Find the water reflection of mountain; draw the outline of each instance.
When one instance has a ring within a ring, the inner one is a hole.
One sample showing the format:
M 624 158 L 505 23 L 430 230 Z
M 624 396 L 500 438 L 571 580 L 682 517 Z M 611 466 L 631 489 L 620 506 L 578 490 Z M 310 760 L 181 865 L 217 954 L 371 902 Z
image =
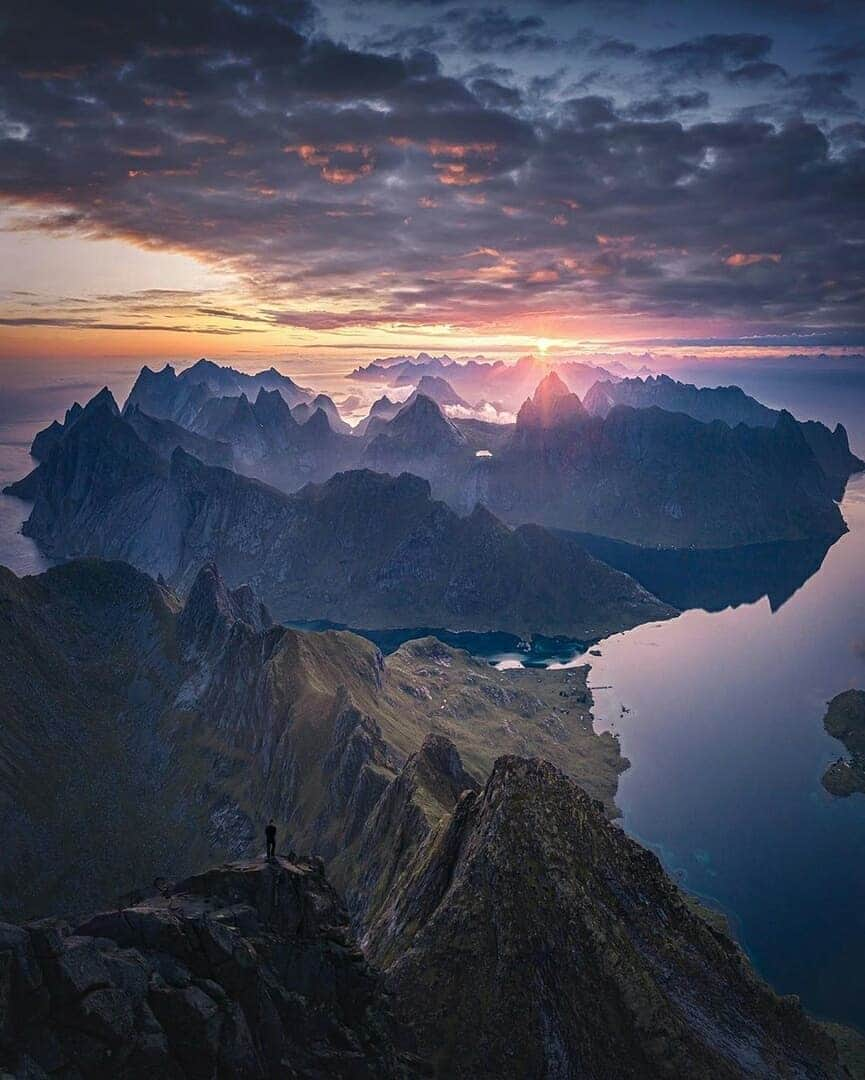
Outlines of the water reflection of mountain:
M 696 608 L 713 611 L 756 601 L 766 595 L 773 611 L 777 610 L 811 577 L 819 570 L 828 551 L 835 541 L 831 539 L 811 539 L 799 541 L 767 543 L 720 549 L 671 549 L 640 547 L 616 540 L 585 533 L 567 533 L 577 540 L 589 553 L 632 576 L 659 598 L 681 609 Z

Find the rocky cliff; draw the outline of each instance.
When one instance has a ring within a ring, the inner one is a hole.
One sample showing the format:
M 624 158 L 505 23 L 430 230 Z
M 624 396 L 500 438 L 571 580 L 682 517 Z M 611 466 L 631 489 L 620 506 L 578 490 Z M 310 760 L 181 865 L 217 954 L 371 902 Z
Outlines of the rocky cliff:
M 380 976 L 366 963 L 352 936 L 344 907 L 326 880 L 319 860 L 284 859 L 224 865 L 96 915 L 17 926 L 0 923 L 0 1074 L 25 1080 L 45 1080 L 49 1076 L 112 1080 L 225 1077 L 234 1080 L 266 1080 L 270 1078 L 401 1080 L 429 1074 L 404 1048 L 405 1035 L 396 1028 Z
M 33 475 L 9 490 L 36 499 L 25 531 L 56 557 L 95 556 L 124 559 L 186 592 L 202 564 L 213 560 L 231 584 L 250 583 L 281 621 L 323 619 L 368 628 L 426 626 L 571 636 L 583 640 L 674 614 L 631 579 L 595 560 L 574 543 L 531 525 L 512 530 L 481 508 L 464 517 L 432 498 L 428 482 L 407 474 L 395 478 L 364 471 L 337 474 L 325 483 L 289 496 L 229 471 L 208 467 L 178 448 L 168 465 L 142 444 L 130 426 L 103 407 L 82 418 Z M 447 424 L 433 403 L 421 398 L 409 411 L 431 407 L 437 420 Z
M 384 970 L 401 1020 L 417 1032 L 420 1050 L 443 1077 L 530 1080 L 553 1077 L 616 1080 L 686 1077 L 701 1080 L 744 1078 L 825 1078 L 845 1076 L 832 1040 L 804 1015 L 796 999 L 778 999 L 755 975 L 734 942 L 699 918 L 663 871 L 656 857 L 623 835 L 573 782 L 547 763 L 508 757 L 498 760 L 482 792 L 464 792 L 452 813 L 434 830 L 375 917 L 363 941 L 368 953 Z

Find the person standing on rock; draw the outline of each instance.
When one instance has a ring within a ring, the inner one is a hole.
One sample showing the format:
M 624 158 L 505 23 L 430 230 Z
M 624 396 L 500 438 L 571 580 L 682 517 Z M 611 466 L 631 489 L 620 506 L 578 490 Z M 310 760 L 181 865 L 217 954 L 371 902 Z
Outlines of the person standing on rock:
M 265 829 L 266 837 L 267 853 L 266 857 L 268 861 L 275 859 L 276 826 L 273 819 L 271 819 Z

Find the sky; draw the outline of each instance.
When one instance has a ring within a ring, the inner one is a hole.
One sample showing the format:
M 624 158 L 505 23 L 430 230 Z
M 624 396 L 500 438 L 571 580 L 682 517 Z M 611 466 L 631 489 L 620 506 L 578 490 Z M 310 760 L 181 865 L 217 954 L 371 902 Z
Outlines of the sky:
M 191 0 L 10 0 L 0 12 L 0 374 L 29 366 L 188 359 L 204 355 L 250 363 L 292 356 L 346 361 L 418 349 L 511 356 L 540 348 L 555 353 L 661 350 L 690 355 L 861 353 L 865 340 L 865 9 L 860 0 L 605 0 L 544 0 L 504 4 L 451 0 Z

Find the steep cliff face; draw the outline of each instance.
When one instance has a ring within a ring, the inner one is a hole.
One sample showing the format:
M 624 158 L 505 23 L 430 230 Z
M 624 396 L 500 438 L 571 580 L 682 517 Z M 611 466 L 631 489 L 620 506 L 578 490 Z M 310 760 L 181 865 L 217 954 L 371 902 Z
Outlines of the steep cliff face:
M 457 469 L 467 459 L 468 451 L 466 439 L 457 426 L 444 416 L 436 402 L 428 396 L 415 394 L 386 426 L 370 442 L 363 454 L 364 463 L 377 470 L 390 472 L 423 471 L 425 475 L 447 474 L 448 470 Z
M 223 1077 L 250 1080 L 284 1077 L 405 1080 L 427 1074 L 403 1046 L 378 974 L 365 962 L 350 933 L 346 913 L 317 860 L 283 859 L 220 866 L 119 908 L 72 921 L 46 921 L 21 927 L 0 923 L 0 1072 L 33 1080 L 59 1075 L 111 1080 Z
M 230 590 L 212 565 L 202 568 L 184 605 L 169 591 L 123 563 L 71 562 L 29 579 L 0 570 L 0 693 L 5 718 L 0 728 L 0 821 L 4 856 L 0 864 L 0 919 L 93 907 L 160 874 L 182 877 L 216 860 L 260 852 L 265 820 L 277 819 L 281 845 L 317 852 L 333 865 L 336 884 L 351 897 L 353 913 L 366 907 L 360 868 L 356 853 L 362 842 L 370 854 L 378 841 L 364 830 L 379 801 L 429 735 L 447 738 L 462 751 L 466 771 L 480 780 L 502 750 L 536 753 L 557 761 L 611 807 L 618 775 L 624 766 L 614 739 L 593 733 L 584 670 L 500 672 L 432 639 L 410 642 L 385 661 L 371 642 L 345 632 L 303 633 L 271 625 L 269 616 L 247 587 Z M 420 801 L 419 837 L 441 815 L 439 789 Z M 428 777 L 440 755 L 423 754 L 421 774 Z M 454 765 L 451 784 L 471 783 Z
M 376 917 L 364 940 L 369 955 L 384 968 L 401 1019 L 417 1031 L 421 1053 L 430 1056 L 440 1076 L 531 1080 L 550 1077 L 633 1078 L 839 1078 L 844 1076 L 833 1042 L 805 1016 L 795 1000 L 777 998 L 756 977 L 734 943 L 694 914 L 656 859 L 608 822 L 591 799 L 549 763 L 502 757 L 481 792 L 463 794 L 454 809 L 430 835 Z
M 530 526 L 512 531 L 480 507 L 464 518 L 431 497 L 428 482 L 407 474 L 395 478 L 364 471 L 337 474 L 326 483 L 288 496 L 232 472 L 207 466 L 178 448 L 168 465 L 139 441 L 129 425 L 101 409 L 82 419 L 32 476 L 9 490 L 37 499 L 25 530 L 56 557 L 95 556 L 124 559 L 186 591 L 203 563 L 213 560 L 232 585 L 249 581 L 279 620 L 325 619 L 362 627 L 448 626 L 453 629 L 498 630 L 591 638 L 674 613 L 626 576 L 593 559 L 577 545 Z M 316 424 L 314 417 L 300 431 Z

